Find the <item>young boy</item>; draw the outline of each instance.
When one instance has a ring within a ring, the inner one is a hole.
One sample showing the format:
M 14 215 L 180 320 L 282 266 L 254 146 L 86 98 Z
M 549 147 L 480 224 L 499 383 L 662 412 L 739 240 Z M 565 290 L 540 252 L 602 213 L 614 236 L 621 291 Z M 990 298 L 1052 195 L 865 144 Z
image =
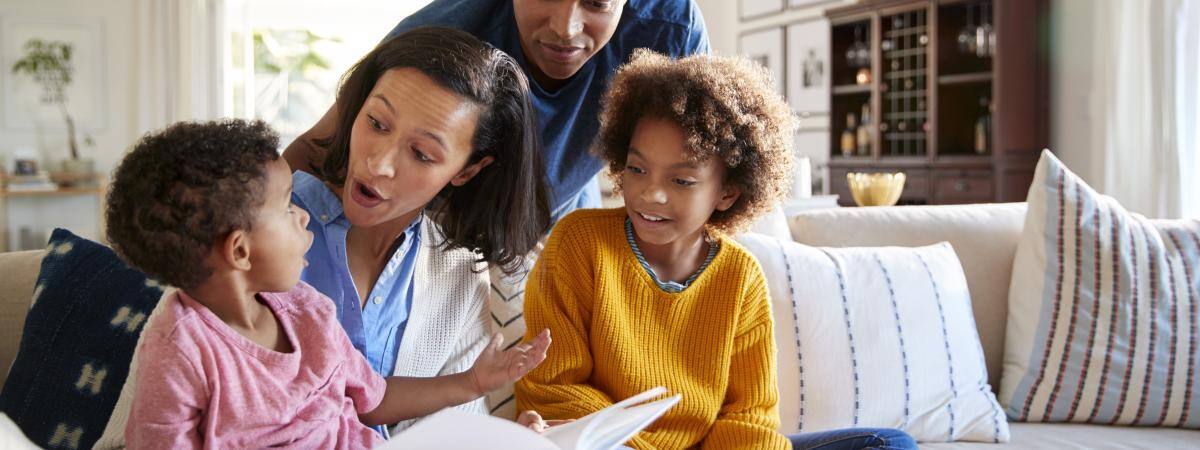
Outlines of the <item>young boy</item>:
M 368 427 L 426 415 L 445 407 L 468 402 L 523 375 L 543 360 L 550 341 L 547 332 L 506 352 L 489 345 L 467 373 L 424 379 L 378 376 L 353 346 L 338 323 L 333 303 L 299 279 L 313 235 L 305 229 L 309 216 L 291 204 L 291 172 L 277 152 L 277 138 L 264 123 L 233 121 L 177 124 L 142 139 L 117 168 L 108 198 L 108 238 L 122 257 L 151 276 L 179 288 L 162 314 L 146 326 L 139 351 L 140 370 L 126 433 L 128 448 L 370 448 L 382 443 L 382 437 Z
M 728 237 L 783 198 L 790 179 L 793 118 L 787 105 L 771 90 L 766 73 L 743 60 L 698 56 L 675 60 L 642 50 L 615 76 L 605 102 L 596 150 L 606 159 L 625 200 L 624 209 L 576 211 L 558 223 L 530 275 L 525 300 L 525 317 L 530 330 L 549 327 L 557 340 L 546 361 L 517 384 L 517 408 L 536 410 L 549 419 L 575 419 L 659 384 L 683 395 L 680 403 L 627 444 L 638 449 L 695 447 L 777 449 L 792 447 L 779 431 L 773 326 L 765 279 L 754 257 Z

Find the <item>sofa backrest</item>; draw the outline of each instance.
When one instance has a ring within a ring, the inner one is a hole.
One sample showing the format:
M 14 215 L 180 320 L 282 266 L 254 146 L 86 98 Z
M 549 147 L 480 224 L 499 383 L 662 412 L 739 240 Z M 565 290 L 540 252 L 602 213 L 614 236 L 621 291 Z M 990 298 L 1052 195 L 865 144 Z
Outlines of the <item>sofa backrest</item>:
M 0 253 L 0 306 L 0 387 L 4 384 L 18 349 L 26 316 L 31 302 L 35 284 L 40 268 L 41 261 L 46 252 L 41 250 Z
M 1001 372 L 1007 312 L 1007 301 L 1012 265 L 1018 239 L 1023 229 L 1026 207 L 1024 203 L 940 206 L 919 206 L 844 208 L 807 211 L 791 218 L 788 223 L 794 240 L 805 245 L 831 247 L 899 246 L 912 247 L 947 241 L 953 246 L 963 266 L 972 300 L 973 311 L 984 350 L 991 386 L 997 386 Z

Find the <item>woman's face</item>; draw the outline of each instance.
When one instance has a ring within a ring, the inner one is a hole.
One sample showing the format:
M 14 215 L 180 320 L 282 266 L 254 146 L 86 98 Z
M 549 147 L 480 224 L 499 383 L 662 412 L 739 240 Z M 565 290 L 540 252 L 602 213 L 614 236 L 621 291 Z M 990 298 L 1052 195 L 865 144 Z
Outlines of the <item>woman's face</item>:
M 349 162 L 342 193 L 343 207 L 348 220 L 355 226 L 366 227 L 383 224 L 399 219 L 410 220 L 434 198 L 448 183 L 461 186 L 492 161 L 490 155 L 468 166 L 472 148 L 471 144 L 479 113 L 478 106 L 445 88 L 417 69 L 397 68 L 385 72 L 379 79 L 357 115 L 351 131 Z

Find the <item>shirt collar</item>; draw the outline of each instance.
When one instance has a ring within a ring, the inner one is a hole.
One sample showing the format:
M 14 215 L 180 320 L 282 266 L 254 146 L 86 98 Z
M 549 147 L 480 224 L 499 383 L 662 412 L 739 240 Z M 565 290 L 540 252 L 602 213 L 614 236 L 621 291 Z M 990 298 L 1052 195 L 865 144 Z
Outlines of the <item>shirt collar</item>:
M 302 201 L 309 212 L 312 220 L 316 220 L 324 226 L 335 220 L 343 214 L 342 203 L 324 182 L 309 173 L 302 171 L 295 171 L 293 175 L 293 193 Z

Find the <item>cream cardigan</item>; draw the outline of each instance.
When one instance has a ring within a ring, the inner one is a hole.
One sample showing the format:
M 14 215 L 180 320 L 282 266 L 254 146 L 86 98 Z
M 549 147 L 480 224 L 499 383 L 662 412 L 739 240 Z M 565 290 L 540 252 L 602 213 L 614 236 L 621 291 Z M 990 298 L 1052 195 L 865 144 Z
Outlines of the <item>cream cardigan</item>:
M 484 264 L 475 262 L 477 255 L 466 249 L 446 250 L 443 245 L 444 237 L 433 220 L 423 220 L 421 231 L 421 244 L 414 273 L 414 288 L 413 301 L 404 338 L 399 349 L 393 375 L 416 377 L 429 377 L 459 373 L 470 368 L 489 340 L 490 330 L 488 306 L 489 276 Z M 125 448 L 124 433 L 129 416 L 137 370 L 139 343 L 118 401 L 102 435 L 93 448 L 98 449 Z M 478 414 L 489 414 L 484 397 L 455 408 Z M 404 421 L 391 428 L 392 434 L 402 431 L 420 419 Z M 155 321 L 164 302 L 160 301 L 147 322 Z M 167 289 L 162 298 L 173 295 L 173 289 Z

